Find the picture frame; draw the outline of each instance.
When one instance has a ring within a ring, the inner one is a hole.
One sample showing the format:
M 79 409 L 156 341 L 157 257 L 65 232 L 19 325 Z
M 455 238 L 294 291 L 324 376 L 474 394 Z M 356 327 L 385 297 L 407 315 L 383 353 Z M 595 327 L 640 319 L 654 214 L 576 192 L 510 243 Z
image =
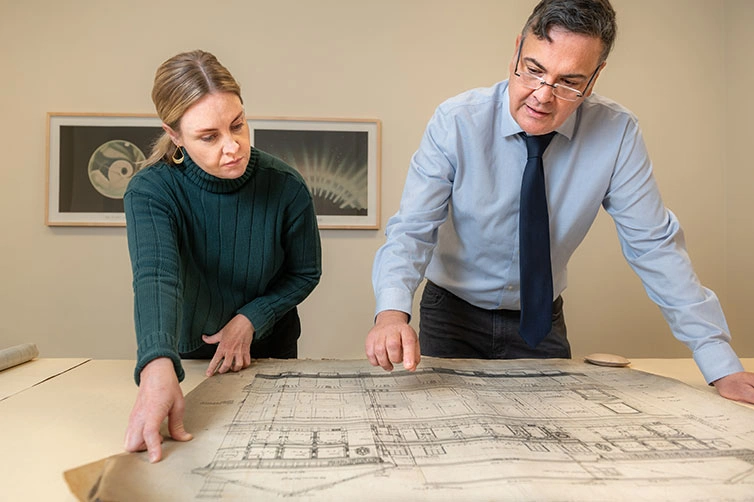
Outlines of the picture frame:
M 162 133 L 161 122 L 156 115 L 134 114 L 62 113 L 48 112 L 47 117 L 47 159 L 45 223 L 49 226 L 125 226 L 125 216 L 122 199 L 128 180 L 141 168 L 139 162 L 149 156 L 152 144 Z
M 319 229 L 380 229 L 381 122 L 376 119 L 328 118 L 248 117 L 252 146 L 279 158 L 299 171 L 306 181 L 313 196 Z

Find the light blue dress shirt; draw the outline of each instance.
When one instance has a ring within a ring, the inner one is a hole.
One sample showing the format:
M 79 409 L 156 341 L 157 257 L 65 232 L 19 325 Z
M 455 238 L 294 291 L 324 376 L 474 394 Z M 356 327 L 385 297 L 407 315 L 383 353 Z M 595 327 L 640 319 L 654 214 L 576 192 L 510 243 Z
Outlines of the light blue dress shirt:
M 520 187 L 527 154 L 521 128 L 509 112 L 508 81 L 503 81 L 489 88 L 473 89 L 450 99 L 439 106 L 429 122 L 420 146 L 412 158 L 398 212 L 387 222 L 387 241 L 377 252 L 372 272 L 377 312 L 390 309 L 411 313 L 413 296 L 423 276 L 474 305 L 486 309 L 520 309 L 519 253 L 518 226 Z M 602 205 L 614 220 L 624 257 L 642 281 L 650 298 L 659 306 L 674 335 L 689 347 L 707 382 L 744 369 L 730 345 L 729 330 L 718 299 L 712 291 L 702 286 L 693 270 L 685 246 L 683 232 L 675 215 L 665 208 L 652 173 L 652 166 L 635 116 L 621 105 L 592 93 L 560 127 L 544 155 L 550 222 L 554 299 L 566 289 L 568 261 L 589 230 Z

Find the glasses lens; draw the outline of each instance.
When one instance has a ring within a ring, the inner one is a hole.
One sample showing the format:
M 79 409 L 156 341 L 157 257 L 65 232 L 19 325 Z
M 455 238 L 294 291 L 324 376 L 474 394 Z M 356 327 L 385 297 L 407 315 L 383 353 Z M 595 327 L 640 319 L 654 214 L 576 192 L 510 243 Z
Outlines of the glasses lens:
M 522 84 L 526 87 L 532 89 L 537 89 L 542 86 L 543 83 L 541 79 L 527 72 L 522 72 L 520 76 L 522 80 Z
M 553 95 L 561 99 L 568 101 L 575 101 L 581 96 L 581 92 L 566 86 L 558 85 L 553 86 L 547 83 L 539 77 L 527 72 L 522 72 L 519 76 L 523 85 L 530 89 L 536 90 L 545 85 L 551 86 Z
M 558 86 L 553 89 L 553 94 L 558 97 L 564 100 L 571 101 L 575 101 L 580 97 L 580 92 L 568 87 Z

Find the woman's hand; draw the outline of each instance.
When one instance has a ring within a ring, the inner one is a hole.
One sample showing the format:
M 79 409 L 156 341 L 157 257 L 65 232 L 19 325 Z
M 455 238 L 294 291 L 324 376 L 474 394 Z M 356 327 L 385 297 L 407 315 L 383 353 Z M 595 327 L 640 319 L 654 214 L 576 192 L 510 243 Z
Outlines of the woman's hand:
M 139 389 L 136 401 L 130 415 L 125 441 L 125 450 L 131 452 L 147 450 L 150 462 L 158 462 L 162 457 L 161 443 L 163 439 L 160 433 L 160 426 L 167 416 L 169 434 L 176 441 L 187 441 L 192 439 L 192 435 L 185 431 L 183 423 L 184 405 L 184 398 L 174 369 L 173 362 L 168 358 L 158 358 L 148 363 L 141 372 Z
M 212 336 L 203 335 L 203 341 L 208 344 L 218 344 L 217 350 L 206 371 L 206 376 L 212 376 L 215 372 L 224 373 L 231 371 L 238 371 L 251 365 L 250 346 L 252 342 L 254 331 L 252 324 L 247 317 L 237 314 L 219 331 Z

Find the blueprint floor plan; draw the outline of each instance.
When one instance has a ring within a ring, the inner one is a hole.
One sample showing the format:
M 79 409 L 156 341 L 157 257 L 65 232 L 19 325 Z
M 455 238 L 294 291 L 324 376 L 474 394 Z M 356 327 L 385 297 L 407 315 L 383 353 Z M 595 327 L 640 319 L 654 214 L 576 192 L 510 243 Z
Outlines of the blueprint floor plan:
M 246 371 L 209 378 L 187 396 L 186 427 L 196 437 L 189 443 L 165 442 L 166 459 L 150 466 L 143 454 L 114 456 L 99 485 L 101 498 L 152 500 L 342 500 L 350 497 L 355 500 L 746 500 L 754 500 L 754 411 L 672 380 L 625 368 L 603 368 L 576 361 L 550 360 L 487 361 L 424 359 L 416 372 L 386 372 L 363 361 L 259 361 Z

